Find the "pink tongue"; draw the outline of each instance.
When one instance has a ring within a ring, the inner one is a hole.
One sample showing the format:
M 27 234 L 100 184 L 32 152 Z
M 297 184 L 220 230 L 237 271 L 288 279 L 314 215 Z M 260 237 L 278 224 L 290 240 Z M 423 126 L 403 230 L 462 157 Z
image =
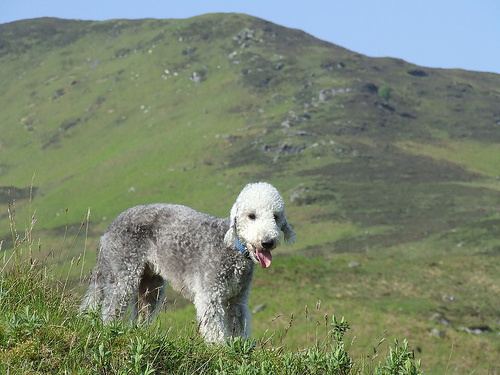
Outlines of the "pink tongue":
M 265 268 L 269 267 L 271 263 L 272 259 L 272 255 L 270 251 L 266 250 L 262 250 L 256 249 L 256 254 L 259 260 L 262 267 Z

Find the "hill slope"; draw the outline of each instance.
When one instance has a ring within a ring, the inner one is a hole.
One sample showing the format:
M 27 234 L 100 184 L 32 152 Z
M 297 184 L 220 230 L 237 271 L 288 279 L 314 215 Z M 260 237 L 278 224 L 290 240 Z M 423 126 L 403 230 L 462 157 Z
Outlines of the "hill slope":
M 429 316 L 436 311 L 453 318 L 456 325 L 484 325 L 498 332 L 498 306 L 487 295 L 498 293 L 498 256 L 500 252 L 500 179 L 500 76 L 495 74 L 423 68 L 398 59 L 373 59 L 317 39 L 305 33 L 241 14 L 211 14 L 184 20 L 116 20 L 100 22 L 43 18 L 0 25 L 0 236 L 10 238 L 7 202 L 15 199 L 19 229 L 35 209 L 42 253 L 63 252 L 56 259 L 76 257 L 87 247 L 86 271 L 93 264 L 98 238 L 115 215 L 132 205 L 153 202 L 178 202 L 218 216 L 227 216 L 237 193 L 249 181 L 268 180 L 284 194 L 289 220 L 299 236 L 295 247 L 276 250 L 281 255 L 321 256 L 334 261 L 326 264 L 316 260 L 282 260 L 284 266 L 257 275 L 252 303 L 266 302 L 269 320 L 284 310 L 267 291 L 274 284 L 283 300 L 302 307 L 306 298 L 322 298 L 324 307 L 353 312 L 362 332 L 369 332 L 386 326 L 422 342 L 424 361 L 444 371 L 442 358 L 425 358 L 448 344 L 428 343 Z M 457 356 L 488 351 L 488 358 L 495 358 L 494 333 L 473 340 L 475 347 L 456 348 Z M 254 326 L 257 331 L 266 329 L 262 317 Z M 466 363 L 485 365 L 477 357 Z M 297 294 L 295 280 L 301 280 L 301 292 Z M 463 337 L 454 330 L 450 337 Z
M 306 34 L 243 15 L 212 14 L 187 20 L 154 20 L 93 22 L 52 19 L 26 20 L 0 26 L 2 129 L 0 185 L 21 188 L 30 184 L 33 173 L 39 220 L 45 229 L 80 221 L 89 205 L 94 212 L 93 219 L 111 217 L 132 204 L 148 201 L 178 201 L 224 216 L 239 188 L 249 180 L 268 179 L 294 198 L 293 205 L 309 205 L 307 218 L 320 223 L 343 223 L 348 226 L 340 238 L 335 234 L 297 246 L 320 253 L 354 251 L 418 240 L 463 226 L 481 227 L 488 232 L 498 223 L 495 206 L 500 200 L 497 177 L 500 151 L 499 75 L 492 74 L 420 68 L 400 60 L 369 58 L 318 40 Z M 378 88 L 388 85 L 393 94 L 387 103 L 377 95 Z M 215 195 L 220 204 L 204 198 Z M 60 214 L 69 208 L 69 220 Z

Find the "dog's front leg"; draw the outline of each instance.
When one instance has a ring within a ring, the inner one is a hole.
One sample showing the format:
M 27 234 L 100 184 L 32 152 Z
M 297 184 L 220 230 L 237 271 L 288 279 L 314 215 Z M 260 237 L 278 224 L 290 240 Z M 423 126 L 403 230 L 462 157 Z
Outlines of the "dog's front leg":
M 246 301 L 241 302 L 237 302 L 233 301 L 228 304 L 227 311 L 227 316 L 231 326 L 231 337 L 240 336 L 246 338 L 250 337 L 250 312 Z
M 221 343 L 228 339 L 231 335 L 231 331 L 229 325 L 227 313 L 225 308 L 220 300 L 209 299 L 203 296 L 196 296 L 194 300 L 197 315 L 199 331 L 205 339 L 206 341 L 214 343 Z

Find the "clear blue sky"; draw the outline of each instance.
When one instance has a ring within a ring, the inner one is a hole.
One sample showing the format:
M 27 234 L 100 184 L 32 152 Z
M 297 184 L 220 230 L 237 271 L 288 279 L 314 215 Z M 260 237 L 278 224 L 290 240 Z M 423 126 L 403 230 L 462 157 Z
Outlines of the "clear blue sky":
M 149 18 L 186 18 L 207 13 L 220 12 L 233 12 L 249 14 L 285 26 L 303 30 L 316 37 L 372 57 L 395 57 L 426 67 L 453 68 L 500 73 L 500 0 L 422 0 L 418 1 L 400 0 L 266 0 L 237 1 L 233 0 L 179 0 L 175 1 L 161 0 L 85 0 L 81 1 L 63 0 L 2 0 L 0 7 L 0 23 L 47 16 L 70 19 L 101 20 L 124 18 L 130 19 Z

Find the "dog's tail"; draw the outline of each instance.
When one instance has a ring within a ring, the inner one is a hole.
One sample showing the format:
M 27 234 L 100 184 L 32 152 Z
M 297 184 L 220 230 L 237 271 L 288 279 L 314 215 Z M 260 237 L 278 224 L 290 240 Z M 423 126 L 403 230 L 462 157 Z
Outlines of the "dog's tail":
M 99 257 L 101 252 L 99 251 L 96 267 L 93 269 L 88 289 L 83 299 L 78 312 L 82 313 L 86 311 L 97 311 L 102 303 L 104 297 L 103 292 L 104 284 L 102 278 L 102 273 L 99 266 L 100 261 Z M 99 245 L 99 250 L 101 249 L 101 245 Z
M 96 311 L 101 303 L 103 298 L 102 286 L 99 283 L 97 275 L 95 271 L 91 277 L 89 287 L 83 299 L 78 312 L 82 313 L 86 311 Z

